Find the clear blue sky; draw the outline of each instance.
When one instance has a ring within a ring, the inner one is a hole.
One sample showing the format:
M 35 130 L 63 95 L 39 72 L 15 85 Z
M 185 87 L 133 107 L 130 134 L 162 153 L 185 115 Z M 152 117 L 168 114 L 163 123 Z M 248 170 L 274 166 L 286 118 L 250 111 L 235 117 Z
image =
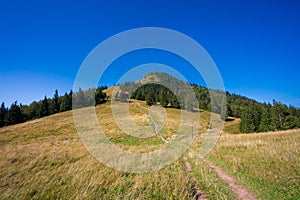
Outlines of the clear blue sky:
M 244 95 L 259 101 L 270 101 L 274 99 L 300 107 L 300 11 L 300 3 L 296 0 L 274 0 L 270 1 L 258 0 L 225 0 L 216 1 L 212 0 L 178 1 L 155 0 L 147 1 L 130 0 L 88 1 L 63 1 L 49 0 L 37 1 L 28 0 L 21 1 L 0 1 L 0 23 L 1 27 L 0 36 L 0 102 L 4 101 L 8 107 L 15 100 L 27 104 L 34 100 L 41 100 L 45 95 L 53 96 L 54 90 L 58 89 L 61 94 L 71 89 L 77 72 L 83 60 L 92 49 L 102 41 L 115 34 L 133 28 L 152 26 L 170 28 L 181 32 L 193 38 L 203 46 L 214 60 L 223 78 L 225 86 L 228 91 Z M 114 80 L 107 71 L 107 77 L 102 84 L 113 85 Z M 190 72 L 190 81 L 202 83 Z M 120 71 L 126 71 L 126 66 L 119 64 Z M 152 61 L 140 59 L 137 63 Z

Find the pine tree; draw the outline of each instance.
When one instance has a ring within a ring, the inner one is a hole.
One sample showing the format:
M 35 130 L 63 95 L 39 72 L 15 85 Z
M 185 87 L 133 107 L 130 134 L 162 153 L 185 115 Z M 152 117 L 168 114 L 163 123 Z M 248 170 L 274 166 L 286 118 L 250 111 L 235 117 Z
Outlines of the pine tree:
M 51 103 L 51 114 L 54 114 L 59 112 L 60 110 L 60 106 L 59 97 L 58 90 L 56 89 L 52 100 Z
M 259 131 L 259 127 L 261 118 L 261 107 L 258 103 L 254 103 L 252 107 L 250 106 L 252 116 L 254 125 L 255 127 L 254 131 L 257 132 Z
M 290 116 L 289 110 L 287 106 L 281 103 L 274 100 L 273 101 L 273 106 L 271 111 L 272 117 L 272 126 L 274 126 L 276 130 L 284 130 L 288 129 L 288 124 L 287 122 L 289 114 Z
M 6 109 L 4 101 L 1 105 L 0 110 L 0 127 L 2 127 L 6 125 L 6 120 L 5 122 L 7 115 L 7 107 Z
M 229 117 L 233 117 L 233 112 L 230 105 L 228 104 L 227 103 L 226 110 L 226 118 Z
M 149 106 L 154 105 L 153 100 L 151 96 L 152 95 L 148 93 L 148 94 L 145 95 L 146 105 L 151 105 Z
M 44 100 L 42 100 L 39 114 L 40 117 L 48 116 L 50 113 L 49 107 L 49 103 L 46 95 L 44 98 Z
M 96 105 L 99 104 L 101 104 L 105 102 L 106 97 L 106 93 L 103 93 L 100 87 L 98 87 L 96 91 L 95 97 Z
M 260 123 L 258 129 L 259 132 L 264 132 L 274 130 L 276 129 L 272 126 L 271 111 L 271 105 L 268 105 L 266 104 L 262 106 L 261 110 Z
M 243 109 L 241 116 L 241 120 L 240 125 L 239 127 L 241 132 L 243 133 L 258 132 L 261 121 L 261 109 L 259 104 L 255 102 L 250 102 L 248 106 Z
M 167 106 L 169 102 L 168 101 L 168 97 L 167 99 L 166 93 L 162 87 L 160 90 L 159 97 L 159 101 L 161 106 L 166 107 Z
M 180 108 L 180 104 L 176 96 L 173 94 L 172 96 L 171 94 L 170 101 L 171 107 L 179 109 Z
M 298 119 L 297 122 L 297 128 L 300 128 L 300 109 L 297 109 L 296 114 L 296 118 Z
M 292 129 L 297 128 L 297 120 L 296 116 L 294 116 L 290 114 L 290 115 L 287 116 L 285 120 L 284 130 Z
M 36 119 L 40 117 L 39 113 L 41 108 L 41 103 L 39 103 L 35 101 L 31 103 L 30 106 L 31 110 L 30 115 L 30 119 Z
M 145 96 L 146 104 L 149 105 L 155 105 L 157 101 L 156 98 L 155 90 L 155 86 L 158 86 L 156 85 L 147 85 L 151 87 L 146 87 Z
M 7 125 L 11 125 L 23 122 L 24 121 L 23 114 L 22 114 L 20 106 L 16 103 L 18 102 L 16 100 L 11 106 L 7 113 L 6 122 Z
M 241 117 L 241 121 L 239 127 L 241 133 L 247 133 L 254 132 L 255 130 L 255 121 L 253 117 L 252 111 L 250 107 L 247 107 L 243 112 Z
M 135 92 L 134 96 L 136 96 L 134 98 L 138 100 L 145 100 L 145 97 L 142 93 L 141 89 L 137 89 Z
M 290 113 L 293 117 L 294 115 L 295 121 L 295 128 L 298 127 L 296 128 L 300 128 L 300 109 L 295 108 L 297 107 L 291 106 L 289 107 L 290 111 Z
M 60 103 L 60 111 L 58 112 L 64 112 L 72 109 L 72 93 L 73 95 L 72 89 L 69 94 L 67 93 L 66 93 L 62 96 L 61 96 L 59 101 Z
M 86 107 L 87 105 L 87 103 L 84 91 L 83 91 L 80 87 L 78 91 L 74 96 L 73 94 L 74 98 L 74 104 L 72 104 L 76 107 L 74 108 L 79 108 Z
M 67 110 L 72 110 L 72 104 L 73 92 L 71 89 L 67 97 L 66 111 Z
M 63 112 L 67 111 L 67 107 L 68 95 L 66 92 L 61 98 L 60 96 L 60 108 L 59 112 Z

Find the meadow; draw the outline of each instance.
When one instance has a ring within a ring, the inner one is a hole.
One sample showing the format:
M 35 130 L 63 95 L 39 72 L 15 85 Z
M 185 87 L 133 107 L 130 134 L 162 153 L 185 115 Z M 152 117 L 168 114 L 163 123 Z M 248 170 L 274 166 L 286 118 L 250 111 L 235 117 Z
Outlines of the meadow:
M 193 199 L 196 194 L 195 185 L 205 194 L 204 199 L 238 199 L 228 184 L 224 183 L 214 170 L 195 155 L 199 148 L 202 136 L 208 130 L 211 113 L 207 112 L 201 112 L 199 126 L 195 133 L 195 139 L 191 147 L 191 151 L 187 151 L 184 155 L 172 164 L 158 171 L 143 173 L 128 173 L 115 170 L 101 163 L 88 152 L 79 137 L 74 126 L 72 111 L 65 112 L 16 125 L 0 128 L 0 199 Z M 206 159 L 218 166 L 234 178 L 258 199 L 300 199 L 300 193 L 299 183 L 300 179 L 300 150 L 299 146 L 300 138 L 300 130 L 294 130 L 282 132 L 253 134 L 237 134 L 238 119 L 225 123 L 224 131 L 216 146 Z M 138 152 L 152 151 L 166 145 L 159 137 L 155 136 L 148 138 L 136 138 L 123 133 L 113 120 L 110 102 L 96 106 L 98 120 L 110 141 L 127 151 Z M 180 118 L 179 110 L 169 108 L 165 110 L 167 117 L 161 132 L 162 136 L 171 140 Z M 130 107 L 130 116 L 135 123 L 144 126 L 151 125 L 151 119 L 149 115 L 133 103 Z M 187 157 L 192 166 L 191 171 L 187 170 L 183 157 Z M 134 101 L 141 107 L 149 109 L 143 101 Z
M 300 131 L 299 129 L 297 130 L 292 130 L 277 132 L 251 134 L 233 135 L 227 134 L 222 137 L 208 158 L 231 175 L 239 180 L 240 184 L 244 185 L 260 199 L 300 199 Z

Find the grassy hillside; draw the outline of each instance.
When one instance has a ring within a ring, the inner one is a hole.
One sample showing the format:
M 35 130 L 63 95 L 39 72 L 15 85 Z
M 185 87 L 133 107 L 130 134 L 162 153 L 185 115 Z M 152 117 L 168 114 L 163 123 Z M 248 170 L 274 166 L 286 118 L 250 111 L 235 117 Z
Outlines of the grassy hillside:
M 77 134 L 73 123 L 72 112 L 65 112 L 29 122 L 0 129 L 0 145 L 1 150 L 0 161 L 0 199 L 13 198 L 55 199 L 60 198 L 64 199 L 83 198 L 92 199 L 96 198 L 107 199 L 115 199 L 119 198 L 124 199 L 162 199 L 171 198 L 188 199 L 192 198 L 192 193 L 188 176 L 180 159 L 165 169 L 155 172 L 143 174 L 132 174 L 116 171 L 100 163 L 89 154 L 81 142 Z M 129 140 L 121 133 L 116 132 L 116 134 L 111 134 L 111 139 L 114 140 L 118 139 L 117 143 L 122 144 L 136 143 Z M 105 104 L 97 107 L 97 112 L 102 114 L 100 116 L 110 115 L 106 109 L 110 104 Z M 101 120 L 109 126 L 111 126 L 109 120 Z
M 76 132 L 71 111 L 70 111 L 16 125 L 0 128 L 0 199 L 83 199 L 192 199 L 195 194 L 194 188 L 195 184 L 206 194 L 207 199 L 236 199 L 235 195 L 227 184 L 222 181 L 213 170 L 195 156 L 188 151 L 185 155 L 193 166 L 191 174 L 186 168 L 182 157 L 169 166 L 159 171 L 141 174 L 135 174 L 120 172 L 105 166 L 92 157 L 83 145 Z M 289 131 L 281 133 L 274 133 L 239 135 L 231 135 L 224 133 L 213 151 L 208 158 L 216 164 L 238 179 L 240 183 L 250 190 L 254 194 L 262 199 L 292 199 L 299 196 L 299 141 L 300 131 Z M 117 145 L 129 151 L 137 152 L 150 151 L 165 145 L 157 136 L 146 139 L 138 139 L 127 135 L 120 130 L 114 122 L 110 109 L 110 102 L 96 107 L 97 116 L 109 139 Z M 161 133 L 166 138 L 171 137 L 179 118 L 179 110 L 166 108 L 167 118 L 166 123 Z M 129 109 L 133 121 L 142 126 L 152 124 L 149 115 L 132 104 Z M 202 135 L 208 127 L 211 114 L 207 112 L 201 112 L 200 128 L 196 133 L 196 142 L 192 144 L 192 149 L 197 150 Z M 234 120 L 225 124 L 226 133 L 235 130 L 239 120 Z M 143 101 L 135 101 L 135 103 L 144 108 L 148 108 Z
M 211 154 L 210 153 L 209 159 L 213 161 L 234 177 L 237 177 L 242 185 L 244 185 L 261 199 L 300 199 L 300 145 L 300 129 L 296 130 L 292 130 L 279 132 L 240 135 L 226 135 L 221 138 Z

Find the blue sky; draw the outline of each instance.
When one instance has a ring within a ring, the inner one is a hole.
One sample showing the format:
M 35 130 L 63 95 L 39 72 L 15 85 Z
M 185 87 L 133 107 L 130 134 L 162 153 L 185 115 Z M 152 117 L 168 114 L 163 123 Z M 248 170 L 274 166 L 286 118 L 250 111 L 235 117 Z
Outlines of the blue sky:
M 223 78 L 225 86 L 228 91 L 244 95 L 259 101 L 271 101 L 275 99 L 287 104 L 292 104 L 300 108 L 300 61 L 299 57 L 300 49 L 300 4 L 298 0 L 274 1 L 236 0 L 216 1 L 212 0 L 178 1 L 154 0 L 148 1 L 128 0 L 118 1 L 47 1 L 20 1 L 0 1 L 0 95 L 0 102 L 4 101 L 8 107 L 15 100 L 25 104 L 42 99 L 44 95 L 53 96 L 54 90 L 58 89 L 61 94 L 73 88 L 74 79 L 81 64 L 90 51 L 102 41 L 115 34 L 129 29 L 148 26 L 161 27 L 177 30 L 193 38 L 203 46 L 215 62 Z M 112 85 L 116 82 L 114 76 L 129 69 L 131 64 L 140 64 L 155 61 L 170 64 L 175 63 L 167 59 L 171 57 L 152 53 L 152 60 L 144 52 L 142 57 L 137 53 L 136 57 L 114 66 L 114 70 L 109 70 L 103 84 Z M 193 82 L 202 83 L 201 78 L 193 76 L 193 72 L 186 71 L 187 78 Z

